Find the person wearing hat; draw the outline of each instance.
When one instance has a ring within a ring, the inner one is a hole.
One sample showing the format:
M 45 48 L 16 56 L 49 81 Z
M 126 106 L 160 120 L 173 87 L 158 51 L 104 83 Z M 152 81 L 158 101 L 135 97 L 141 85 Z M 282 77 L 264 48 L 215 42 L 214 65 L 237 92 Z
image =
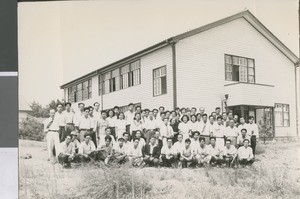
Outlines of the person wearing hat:
M 71 141 L 74 145 L 76 155 L 77 154 L 78 154 L 79 147 L 80 145 L 80 141 L 79 143 L 77 136 L 78 138 L 78 135 L 76 131 L 72 131 L 71 134 Z
M 118 144 L 115 144 L 113 147 L 113 158 L 120 164 L 125 163 L 127 159 L 127 156 L 125 152 L 126 148 L 124 146 L 124 139 L 123 137 L 119 137 L 118 140 Z
M 88 108 L 90 107 L 85 107 L 84 110 L 84 115 L 78 119 L 78 123 L 74 125 L 79 133 L 79 141 L 82 142 L 84 141 L 84 138 L 86 134 L 90 134 L 91 132 L 91 128 L 93 127 L 92 122 L 92 121 L 89 116 L 90 109 Z

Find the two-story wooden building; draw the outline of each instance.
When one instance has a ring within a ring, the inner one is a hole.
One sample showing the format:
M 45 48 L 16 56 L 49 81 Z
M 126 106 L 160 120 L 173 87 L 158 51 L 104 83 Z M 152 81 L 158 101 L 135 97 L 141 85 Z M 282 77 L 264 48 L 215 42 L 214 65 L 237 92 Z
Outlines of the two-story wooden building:
M 276 136 L 295 136 L 297 131 L 296 118 L 297 113 L 296 76 L 296 68 L 299 64 L 299 59 L 260 22 L 249 11 L 245 11 L 204 26 L 170 38 L 138 52 L 76 79 L 61 86 L 64 91 L 65 100 L 74 103 L 75 107 L 77 103 L 82 101 L 88 105 L 92 105 L 95 101 L 100 102 L 102 109 L 109 109 L 116 105 L 125 107 L 130 102 L 141 104 L 142 108 L 157 108 L 161 105 L 170 111 L 176 107 L 205 107 L 208 114 L 218 107 L 222 107 L 223 111 L 230 108 L 236 114 L 247 118 L 251 115 L 255 116 L 258 123 L 262 121 L 264 116 L 272 126 Z

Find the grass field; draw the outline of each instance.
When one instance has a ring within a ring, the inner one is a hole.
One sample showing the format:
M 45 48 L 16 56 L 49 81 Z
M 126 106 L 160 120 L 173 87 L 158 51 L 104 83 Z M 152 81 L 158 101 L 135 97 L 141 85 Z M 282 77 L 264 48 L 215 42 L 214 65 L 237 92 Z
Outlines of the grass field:
M 133 199 L 141 198 L 170 199 L 168 198 L 181 199 L 187 198 L 205 199 L 224 198 L 229 199 L 234 198 L 238 199 L 261 198 L 265 199 L 282 198 L 292 199 L 300 198 L 300 142 L 282 143 L 270 142 L 265 145 L 260 143 L 257 150 L 256 162 L 249 168 L 231 169 L 211 168 L 189 169 L 147 168 L 129 168 L 125 166 L 120 168 L 100 168 L 93 165 L 88 165 L 84 167 L 66 169 L 62 169 L 59 164 L 52 165 L 47 159 L 46 143 L 42 142 L 20 140 L 20 156 L 30 152 L 32 159 L 19 159 L 19 198 L 23 199 L 32 198 L 36 199 L 59 198 L 69 199 L 92 198 L 128 198 Z

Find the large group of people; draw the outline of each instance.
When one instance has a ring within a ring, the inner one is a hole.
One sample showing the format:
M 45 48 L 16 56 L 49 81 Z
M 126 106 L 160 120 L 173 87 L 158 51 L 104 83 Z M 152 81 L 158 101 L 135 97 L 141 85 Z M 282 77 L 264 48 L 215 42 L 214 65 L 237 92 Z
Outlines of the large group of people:
M 201 107 L 198 113 L 197 108 L 176 108 L 176 110 L 168 111 L 162 106 L 154 110 L 145 109 L 130 103 L 126 112 L 121 112 L 118 106 L 106 111 L 100 110 L 100 104 L 96 102 L 91 106 L 86 107 L 84 103 L 78 103 L 79 112 L 74 112 L 71 107 L 71 103 L 58 104 L 55 110 L 50 110 L 50 116 L 44 123 L 49 156 L 49 160 L 57 161 L 65 167 L 70 167 L 72 162 L 84 164 L 91 161 L 103 161 L 105 165 L 127 163 L 133 166 L 198 167 L 214 166 L 227 167 L 249 165 L 253 163 L 255 154 L 256 143 L 258 136 L 258 126 L 255 124 L 253 116 L 249 116 L 249 123 L 247 123 L 243 117 L 239 117 L 230 111 L 221 113 L 221 109 L 217 107 L 214 112 L 208 115 L 205 112 L 205 108 Z

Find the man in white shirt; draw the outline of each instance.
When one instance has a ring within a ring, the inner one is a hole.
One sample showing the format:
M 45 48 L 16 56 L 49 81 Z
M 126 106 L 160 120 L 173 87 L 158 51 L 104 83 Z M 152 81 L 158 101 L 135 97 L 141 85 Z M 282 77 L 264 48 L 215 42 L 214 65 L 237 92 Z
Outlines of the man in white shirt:
M 247 131 L 248 132 L 249 132 L 248 128 L 248 124 L 246 123 L 244 118 L 242 116 L 240 119 L 240 124 L 238 126 L 238 131 L 240 136 L 240 134 L 242 129 L 246 129 Z
M 194 135 L 192 139 L 191 137 L 191 148 L 193 149 L 197 149 L 198 146 L 199 148 L 200 142 L 199 137 L 200 139 L 200 135 L 199 131 L 195 131 L 194 133 L 193 131 Z
M 148 144 L 150 140 L 150 138 L 154 135 L 156 130 L 157 130 L 158 126 L 156 120 L 154 118 L 153 113 L 154 112 L 150 111 L 148 117 L 148 119 L 144 125 L 145 131 L 145 136 L 147 145 Z
M 167 140 L 167 145 L 162 147 L 161 152 L 161 156 L 160 158 L 163 166 L 169 167 L 174 166 L 176 161 L 177 161 L 176 153 L 173 146 L 172 145 L 172 140 L 173 139 L 169 138 Z
M 136 130 L 136 140 L 137 138 L 139 142 L 139 144 L 138 145 L 141 150 L 143 150 L 143 149 L 146 144 L 145 140 L 143 139 L 145 138 L 142 138 L 141 132 L 139 129 L 137 132 Z M 135 138 L 133 141 L 132 139 L 132 146 L 134 143 Z
M 94 108 L 94 113 L 93 114 L 97 121 L 98 120 L 101 118 L 100 104 L 97 102 L 96 102 L 93 104 Z
M 225 135 L 226 139 L 230 139 L 233 146 L 236 146 L 237 144 L 237 138 L 239 134 L 238 129 L 236 126 L 235 128 L 234 121 L 232 118 L 230 121 L 229 119 L 229 126 L 226 127 L 224 131 L 224 137 Z
M 98 144 L 103 145 L 105 142 L 105 131 L 108 126 L 109 128 L 109 123 L 107 119 L 107 112 L 105 111 L 101 111 L 101 118 L 98 120 L 97 125 L 98 126 L 97 131 L 97 138 Z
M 94 109 L 91 105 L 89 108 L 89 116 L 91 120 L 91 136 L 92 140 L 94 143 L 97 149 L 98 144 L 97 146 L 97 134 L 96 136 L 97 128 L 98 123 L 97 125 L 97 123 L 98 121 L 94 115 Z
M 189 167 L 192 162 L 193 158 L 193 156 L 191 146 L 191 141 L 188 137 L 185 141 L 185 145 L 181 152 L 180 153 L 179 163 L 179 167 L 184 168 Z
M 113 159 L 114 159 L 120 164 L 122 164 L 126 162 L 128 158 L 127 157 L 126 153 L 126 149 L 123 144 L 124 142 L 124 138 L 120 137 L 119 139 L 118 137 L 118 144 L 115 144 L 113 147 Z
M 255 117 L 251 116 L 249 118 L 248 130 L 250 131 L 248 133 L 251 138 L 251 147 L 253 151 L 253 155 L 255 156 L 256 145 L 257 139 L 259 136 L 259 129 L 257 124 L 255 123 L 254 122 L 254 118 Z
M 126 155 L 130 147 L 131 148 L 132 147 L 132 143 L 133 142 L 129 141 L 129 136 L 130 138 L 129 133 L 125 132 L 123 134 L 124 142 L 123 140 L 123 145 L 125 149 L 125 151 Z
M 79 156 L 82 163 L 85 163 L 90 161 L 94 154 L 92 153 L 95 152 L 96 148 L 93 142 L 92 140 L 91 142 L 91 136 L 89 134 L 85 134 L 84 138 L 86 139 L 82 142 L 81 143 L 79 149 Z
M 84 109 L 84 115 L 80 118 L 78 120 L 76 125 L 75 123 L 75 127 L 79 133 L 79 141 L 82 142 L 84 141 L 84 136 L 91 133 L 92 126 L 92 122 L 90 117 L 89 116 L 90 109 L 87 107 L 85 108 Z
M 174 134 L 173 129 L 169 124 L 169 121 L 166 117 L 165 119 L 164 117 L 163 122 L 159 127 L 159 131 L 162 138 L 163 146 L 166 145 L 167 145 L 167 138 L 173 138 Z
M 55 114 L 55 118 L 58 122 L 59 128 L 59 136 L 60 142 L 63 142 L 65 138 L 65 127 L 66 125 L 65 120 L 65 116 L 63 112 L 63 105 L 58 103 L 56 107 L 57 111 Z
M 178 134 L 178 141 L 175 142 L 173 146 L 174 150 L 175 154 L 176 153 L 178 159 L 180 156 L 180 152 L 184 149 L 185 143 L 183 140 L 183 136 L 182 134 Z
M 221 165 L 223 162 L 223 158 L 221 154 L 221 148 L 217 145 L 216 144 L 216 139 L 215 137 L 211 137 L 210 140 L 211 144 L 207 146 L 207 152 L 210 157 L 210 164 L 213 166 L 217 165 Z
M 237 150 L 234 145 L 231 144 L 231 140 L 229 139 L 228 138 L 225 142 L 225 145 L 223 149 L 222 150 L 222 155 L 226 164 L 227 168 L 228 167 L 232 166 L 235 160 L 236 160 L 237 154 Z
M 245 139 L 249 140 L 249 145 L 251 145 L 250 140 L 251 139 L 249 135 L 247 133 L 247 129 L 241 129 L 241 133 L 240 134 L 237 138 L 237 145 L 240 147 L 244 145 L 244 141 Z
M 243 141 L 244 145 L 245 146 L 240 147 L 238 150 L 238 160 L 239 164 L 243 166 L 246 165 L 250 165 L 254 162 L 254 158 L 252 149 L 249 145 L 249 141 L 250 140 L 246 139 Z
M 134 108 L 134 104 L 132 103 L 131 102 L 128 106 L 128 111 L 127 111 L 124 113 L 127 125 L 126 126 L 126 132 L 129 132 L 130 134 L 130 125 L 133 121 L 135 116 Z
M 201 138 L 200 139 L 200 143 L 199 147 L 195 150 L 193 152 L 193 157 L 194 155 L 193 159 L 197 161 L 198 164 L 196 165 L 199 167 L 206 166 L 208 165 L 210 161 L 210 157 L 207 152 L 207 147 L 205 143 L 205 139 Z
M 59 140 L 59 127 L 58 120 L 55 120 L 55 111 L 56 110 L 52 109 L 50 111 L 50 117 L 45 120 L 44 125 L 44 133 L 46 133 L 47 146 L 48 152 L 48 160 L 55 161 L 55 157 L 59 154 L 60 141 Z
M 65 141 L 64 140 L 61 144 L 61 151 L 59 155 L 58 156 L 58 162 L 64 167 L 69 167 L 71 166 L 71 162 L 75 159 L 75 147 L 73 142 L 71 142 L 71 136 L 69 135 L 67 135 Z
M 66 110 L 64 111 L 63 111 L 65 122 L 65 127 L 66 137 L 68 134 L 69 136 L 71 132 L 75 130 L 74 121 L 74 113 L 75 112 L 71 111 L 71 103 L 69 102 L 68 101 L 65 105 Z
M 82 103 L 78 103 L 78 111 L 75 112 L 74 117 L 74 123 L 75 125 L 78 124 L 79 121 L 84 114 L 84 110 L 85 104 L 81 102 Z
M 130 148 L 127 155 L 131 165 L 134 166 L 139 166 L 141 165 L 143 161 L 143 157 L 142 150 L 139 146 L 139 139 L 137 138 L 133 140 L 133 147 Z

